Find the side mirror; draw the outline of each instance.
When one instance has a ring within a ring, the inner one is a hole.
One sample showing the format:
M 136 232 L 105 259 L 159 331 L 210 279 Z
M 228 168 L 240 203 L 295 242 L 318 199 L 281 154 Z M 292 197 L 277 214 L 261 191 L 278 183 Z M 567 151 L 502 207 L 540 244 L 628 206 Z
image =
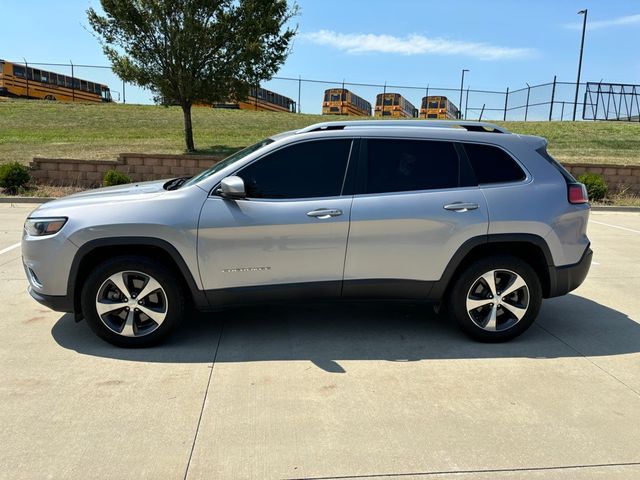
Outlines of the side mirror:
M 241 199 L 246 197 L 245 185 L 243 179 L 237 176 L 230 176 L 225 178 L 221 180 L 220 188 L 218 191 L 223 197 L 233 199 Z

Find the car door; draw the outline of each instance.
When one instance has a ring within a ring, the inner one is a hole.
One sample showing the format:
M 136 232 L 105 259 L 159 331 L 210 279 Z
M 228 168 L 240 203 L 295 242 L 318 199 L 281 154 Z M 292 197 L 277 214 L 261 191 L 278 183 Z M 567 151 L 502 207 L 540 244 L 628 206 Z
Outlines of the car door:
M 352 195 L 342 196 L 353 140 L 346 138 L 330 138 L 305 141 L 287 145 L 258 159 L 234 173 L 244 180 L 247 197 L 243 199 L 226 199 L 214 194 L 207 199 L 200 215 L 198 238 L 198 259 L 203 284 L 211 303 L 236 303 L 263 296 L 270 299 L 295 296 L 339 296 L 343 272 Z
M 473 237 L 486 235 L 488 227 L 487 205 L 470 167 L 459 146 L 447 141 L 384 138 L 362 140 L 356 189 L 351 212 L 351 222 L 345 266 L 343 295 L 349 297 L 366 296 L 412 298 L 427 298 L 434 283 L 439 280 L 452 256 L 465 241 Z

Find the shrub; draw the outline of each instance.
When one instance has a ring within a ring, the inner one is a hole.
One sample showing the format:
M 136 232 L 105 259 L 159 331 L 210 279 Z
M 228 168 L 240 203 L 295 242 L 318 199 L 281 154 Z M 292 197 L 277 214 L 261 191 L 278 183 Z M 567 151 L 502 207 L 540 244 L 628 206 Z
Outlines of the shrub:
M 131 179 L 125 174 L 121 172 L 114 170 L 110 170 L 105 173 L 103 180 L 103 186 L 111 186 L 120 185 L 124 184 L 131 183 Z
M 18 162 L 11 162 L 0 165 L 0 187 L 6 190 L 6 192 L 13 195 L 17 194 L 20 189 L 25 187 L 31 178 L 28 168 Z
M 607 195 L 608 191 L 608 187 L 605 181 L 601 175 L 587 173 L 582 175 L 578 179 L 578 181 L 586 186 L 588 194 L 590 200 L 602 200 Z

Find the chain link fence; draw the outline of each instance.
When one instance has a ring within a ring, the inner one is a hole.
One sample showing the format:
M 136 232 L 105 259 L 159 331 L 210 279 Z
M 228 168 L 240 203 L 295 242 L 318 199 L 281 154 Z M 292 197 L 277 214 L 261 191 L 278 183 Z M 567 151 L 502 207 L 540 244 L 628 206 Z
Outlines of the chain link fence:
M 403 96 L 419 110 L 424 96 L 446 96 L 458 107 L 462 118 L 472 120 L 511 121 L 541 121 L 608 120 L 640 121 L 640 85 L 608 84 L 587 82 L 579 84 L 576 96 L 576 83 L 559 81 L 555 77 L 548 83 L 530 85 L 525 82 L 525 86 L 516 89 L 492 90 L 473 89 L 469 87 L 442 87 L 427 85 L 397 85 L 382 83 L 351 82 L 344 79 L 335 81 L 297 77 L 277 76 L 259 86 L 290 98 L 295 102 L 297 113 L 321 114 L 324 91 L 331 88 L 346 88 L 371 103 L 373 109 L 377 95 L 383 93 L 397 93 Z M 77 64 L 31 62 L 26 60 L 13 63 L 30 67 L 47 69 L 53 72 L 109 85 L 114 101 L 122 103 L 153 103 L 151 92 L 121 81 L 108 66 Z

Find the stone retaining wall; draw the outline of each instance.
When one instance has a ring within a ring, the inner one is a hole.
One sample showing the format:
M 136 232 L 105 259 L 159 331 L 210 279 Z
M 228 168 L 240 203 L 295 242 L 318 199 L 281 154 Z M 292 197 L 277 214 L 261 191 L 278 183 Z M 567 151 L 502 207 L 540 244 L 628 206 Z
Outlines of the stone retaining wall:
M 583 174 L 588 173 L 598 174 L 602 176 L 607 184 L 610 193 L 616 193 L 624 189 L 629 193 L 640 195 L 640 166 L 609 165 L 607 164 L 591 164 L 581 163 L 579 164 L 563 164 L 576 178 Z
M 105 172 L 113 169 L 125 173 L 134 181 L 154 180 L 182 176 L 192 176 L 221 160 L 224 156 L 140 154 L 126 153 L 119 155 L 118 160 L 87 160 L 35 158 L 31 163 L 32 175 L 38 182 L 59 185 L 74 185 L 90 187 L 100 185 Z M 640 194 L 640 166 L 633 166 L 597 164 L 565 164 L 566 168 L 576 177 L 586 173 L 593 173 L 602 175 L 607 183 L 610 192 L 614 193 L 625 187 L 628 193 Z
M 115 170 L 127 174 L 134 182 L 194 175 L 211 166 L 222 159 L 224 155 L 219 156 L 142 154 L 125 153 L 119 155 L 118 160 L 86 160 L 34 158 L 30 165 L 33 177 L 37 182 L 58 185 L 74 185 L 90 187 L 102 184 L 103 175 L 109 170 Z

